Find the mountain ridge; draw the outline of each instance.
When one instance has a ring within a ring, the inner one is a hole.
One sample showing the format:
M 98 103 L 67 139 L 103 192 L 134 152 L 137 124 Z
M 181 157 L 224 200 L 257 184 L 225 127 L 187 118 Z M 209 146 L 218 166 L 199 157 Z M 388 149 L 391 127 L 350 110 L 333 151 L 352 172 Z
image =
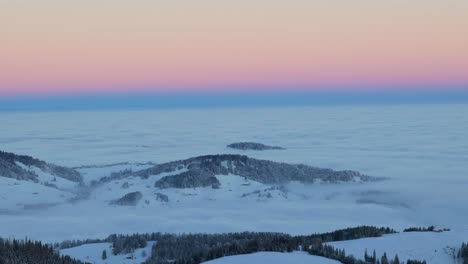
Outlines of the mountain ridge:
M 11 178 L 19 180 L 30 180 L 38 183 L 38 176 L 30 167 L 35 167 L 39 169 L 44 172 L 48 173 L 54 176 L 69 180 L 73 182 L 80 183 L 83 181 L 82 175 L 77 171 L 73 169 L 57 165 L 40 160 L 31 156 L 25 155 L 20 155 L 13 153 L 8 152 L 0 151 L 0 176 Z
M 156 182 L 155 186 L 161 188 L 187 188 L 204 187 L 212 185 L 216 187 L 219 183 L 214 176 L 217 175 L 236 175 L 265 184 L 281 184 L 293 181 L 298 181 L 302 183 L 313 183 L 322 182 L 329 183 L 352 182 L 360 181 L 364 182 L 380 180 L 381 178 L 368 176 L 356 171 L 348 170 L 339 171 L 326 168 L 320 168 L 302 164 L 292 164 L 252 158 L 244 155 L 234 154 L 215 154 L 198 156 L 182 160 L 173 161 L 156 165 L 152 167 L 134 172 L 132 171 L 123 171 L 119 173 L 114 173 L 110 176 L 101 178 L 99 183 L 136 176 L 146 179 L 153 175 L 168 174 Z

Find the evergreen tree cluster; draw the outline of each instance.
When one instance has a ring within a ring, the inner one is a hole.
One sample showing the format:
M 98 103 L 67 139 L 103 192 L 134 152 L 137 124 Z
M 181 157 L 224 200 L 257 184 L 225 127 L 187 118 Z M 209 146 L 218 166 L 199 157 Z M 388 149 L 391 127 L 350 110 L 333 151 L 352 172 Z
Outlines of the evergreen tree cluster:
M 404 229 L 403 232 L 431 232 L 435 231 L 435 227 L 434 226 L 431 226 L 427 227 L 412 227 Z
M 76 247 L 87 244 L 100 243 L 108 242 L 107 240 L 97 239 L 88 239 L 84 240 L 66 240 L 60 243 L 56 243 L 54 244 L 54 248 L 59 249 L 66 249 Z
M 62 249 L 66 249 L 76 247 L 87 244 L 100 243 L 112 243 L 114 249 L 112 253 L 115 255 L 123 253 L 126 254 L 134 252 L 135 249 L 142 248 L 146 247 L 148 241 L 157 241 L 161 235 L 161 233 L 140 234 L 136 234 L 128 235 L 119 235 L 113 234 L 104 239 L 97 239 L 75 240 L 67 240 L 60 243 L 55 243 L 53 248 Z
M 345 250 L 341 249 L 337 249 L 330 245 L 325 245 L 320 243 L 312 246 L 307 251 L 312 255 L 322 256 L 323 257 L 336 260 L 344 264 L 403 264 L 397 255 L 392 259 L 389 258 L 385 252 L 379 259 L 374 250 L 373 255 L 369 256 L 366 249 L 365 254 L 364 260 L 357 259 L 351 255 L 346 255 Z M 424 263 L 426 262 L 417 262 L 412 262 L 412 260 L 406 263 L 415 264 Z
M 260 233 L 244 232 L 242 233 L 212 234 L 191 234 L 175 235 L 167 234 L 162 236 L 153 247 L 151 257 L 147 263 L 151 264 L 172 263 L 177 264 L 198 263 L 219 258 L 226 256 L 253 253 L 261 251 L 290 252 L 297 248 L 291 235 L 275 233 Z
M 462 262 L 464 264 L 468 264 L 468 243 L 463 243 L 458 253 L 458 257 Z
M 146 247 L 149 235 L 132 234 L 134 235 L 113 235 L 109 236 L 107 240 L 113 244 L 113 250 L 112 252 L 114 255 L 123 254 L 133 253 L 135 249 L 142 248 Z
M 408 260 L 406 264 L 426 264 L 426 261 L 412 260 Z
M 261 251 L 286 252 L 291 252 L 295 250 L 301 250 L 308 251 L 312 254 L 333 258 L 339 260 L 352 259 L 342 263 L 367 263 L 365 262 L 359 262 L 352 257 L 347 257 L 341 249 L 335 255 L 335 251 L 331 246 L 323 245 L 324 242 L 328 242 L 381 236 L 385 234 L 395 233 L 395 231 L 389 228 L 379 228 L 367 226 L 360 226 L 362 227 L 350 228 L 336 231 L 328 233 L 305 236 L 291 236 L 287 234 L 277 233 L 267 233 L 251 232 L 220 234 L 185 234 L 181 235 L 163 234 L 158 234 L 157 243 L 153 246 L 151 258 L 147 262 L 147 264 L 165 264 L 169 263 L 180 264 L 193 264 L 228 256 L 253 253 Z M 333 252 L 333 254 L 326 253 L 326 251 Z
M 363 238 L 380 237 L 385 234 L 393 234 L 398 232 L 390 228 L 380 228 L 369 226 L 358 226 L 360 227 L 349 228 L 338 230 L 332 232 L 320 234 L 312 235 L 312 236 L 321 238 L 320 239 L 324 242 L 340 241 L 347 240 L 351 240 Z
M 9 240 L 4 240 L 0 239 L 0 264 L 82 264 L 82 262 L 72 259 L 67 256 L 61 256 L 58 254 L 49 246 L 40 242 L 27 241 Z

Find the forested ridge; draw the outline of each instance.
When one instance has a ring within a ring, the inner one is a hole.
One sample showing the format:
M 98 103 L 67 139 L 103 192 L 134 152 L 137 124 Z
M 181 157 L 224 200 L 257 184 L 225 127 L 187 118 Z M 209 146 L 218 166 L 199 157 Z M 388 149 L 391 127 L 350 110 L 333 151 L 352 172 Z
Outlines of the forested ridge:
M 293 181 L 297 181 L 305 183 L 313 183 L 318 180 L 329 183 L 350 182 L 357 180 L 366 181 L 371 181 L 382 180 L 382 178 L 377 178 L 365 175 L 355 171 L 346 170 L 342 171 L 336 171 L 331 169 L 314 167 L 302 164 L 291 164 L 280 162 L 256 159 L 244 155 L 230 154 L 220 154 L 216 155 L 207 155 L 194 157 L 187 159 L 174 161 L 156 165 L 152 167 L 134 172 L 130 170 L 118 172 L 94 182 L 93 185 L 99 185 L 114 180 L 122 179 L 133 176 L 137 176 L 145 178 L 164 173 L 175 173 L 169 175 L 154 185 L 160 188 L 193 188 L 219 184 L 214 182 L 213 175 L 236 175 L 265 184 L 281 184 Z

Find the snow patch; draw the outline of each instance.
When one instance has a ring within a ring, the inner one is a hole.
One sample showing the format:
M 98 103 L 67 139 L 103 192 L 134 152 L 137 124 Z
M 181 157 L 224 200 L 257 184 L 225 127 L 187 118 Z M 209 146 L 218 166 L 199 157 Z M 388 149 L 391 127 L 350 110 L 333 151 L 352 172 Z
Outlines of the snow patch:
M 258 253 L 241 255 L 225 257 L 206 262 L 203 264 L 240 264 L 238 263 L 247 264 L 256 264 L 260 263 L 277 264 L 291 263 L 298 264 L 340 264 L 340 262 L 333 260 L 317 256 L 314 256 L 304 252 L 280 253 L 276 252 L 260 252 Z
M 112 255 L 112 243 L 99 243 L 87 244 L 72 248 L 60 250 L 60 254 L 66 256 L 76 259 L 80 260 L 86 263 L 101 264 L 128 264 L 141 263 L 147 260 L 151 256 L 152 248 L 155 242 L 150 240 L 145 248 L 137 249 L 131 254 L 126 254 Z M 102 257 L 103 251 L 106 251 L 107 259 L 103 260 Z

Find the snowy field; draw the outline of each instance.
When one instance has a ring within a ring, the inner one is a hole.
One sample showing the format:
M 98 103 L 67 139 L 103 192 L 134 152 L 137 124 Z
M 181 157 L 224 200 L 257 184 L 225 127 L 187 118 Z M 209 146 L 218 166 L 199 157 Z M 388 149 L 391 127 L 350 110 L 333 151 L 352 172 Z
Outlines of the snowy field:
M 337 248 L 345 249 L 345 252 L 349 255 L 354 255 L 356 258 L 363 259 L 366 248 L 370 257 L 375 249 L 377 256 L 382 256 L 384 251 L 391 260 L 397 253 L 400 260 L 405 262 L 409 259 L 416 260 L 426 260 L 428 264 L 457 263 L 454 259 L 462 243 L 468 241 L 468 229 L 463 232 L 445 232 L 441 233 L 429 232 L 412 232 L 387 235 L 377 238 L 367 238 L 363 239 L 329 243 Z
M 468 169 L 468 105 L 402 105 L 398 106 L 350 106 L 294 108 L 172 110 L 146 111 L 43 113 L 0 113 L 0 145 L 2 150 L 32 156 L 61 165 L 73 167 L 99 165 L 81 169 L 86 183 L 125 168 L 146 168 L 141 163 L 151 162 L 159 163 L 207 154 L 230 153 L 241 153 L 252 157 L 292 163 L 301 163 L 340 170 L 351 169 L 373 176 L 391 178 L 386 182 L 363 184 L 320 185 L 307 186 L 291 182 L 287 199 L 276 193 L 273 199 L 261 199 L 254 197 L 241 197 L 250 188 L 263 189 L 253 183 L 248 187 L 233 181 L 234 188 L 226 185 L 220 189 L 166 190 L 171 202 L 166 204 L 154 200 L 154 178 L 147 182 L 131 179 L 129 191 L 137 187 L 144 193 L 143 201 L 134 207 L 109 207 L 108 202 L 122 195 L 121 182 L 97 191 L 87 201 L 31 211 L 9 212 L 18 204 L 27 204 L 30 199 L 49 204 L 61 197 L 69 197 L 70 193 L 62 191 L 30 191 L 27 183 L 2 178 L 0 182 L 0 237 L 27 237 L 49 241 L 59 241 L 67 239 L 102 238 L 112 233 L 155 232 L 177 232 L 277 231 L 295 234 L 305 234 L 364 224 L 394 227 L 398 229 L 410 226 L 433 225 L 450 228 L 455 232 L 463 232 L 468 229 L 467 197 Z M 287 149 L 258 152 L 229 150 L 226 145 L 238 141 L 252 141 L 281 146 Z M 117 163 L 121 165 L 98 167 L 102 165 Z
M 150 257 L 152 249 L 154 242 L 148 242 L 146 247 L 137 249 L 133 253 L 127 254 L 112 255 L 112 243 L 96 243 L 88 244 L 68 249 L 61 250 L 59 254 L 64 255 L 83 261 L 84 263 L 103 264 L 130 264 L 141 263 L 145 261 Z M 103 251 L 106 251 L 106 259 L 102 259 Z
M 315 256 L 310 255 L 304 252 L 283 253 L 269 252 L 260 252 L 258 253 L 226 257 L 206 262 L 203 264 L 240 264 L 238 263 L 247 264 L 265 263 L 272 264 L 282 264 L 286 263 L 303 264 L 339 264 L 340 262 L 321 257 Z

